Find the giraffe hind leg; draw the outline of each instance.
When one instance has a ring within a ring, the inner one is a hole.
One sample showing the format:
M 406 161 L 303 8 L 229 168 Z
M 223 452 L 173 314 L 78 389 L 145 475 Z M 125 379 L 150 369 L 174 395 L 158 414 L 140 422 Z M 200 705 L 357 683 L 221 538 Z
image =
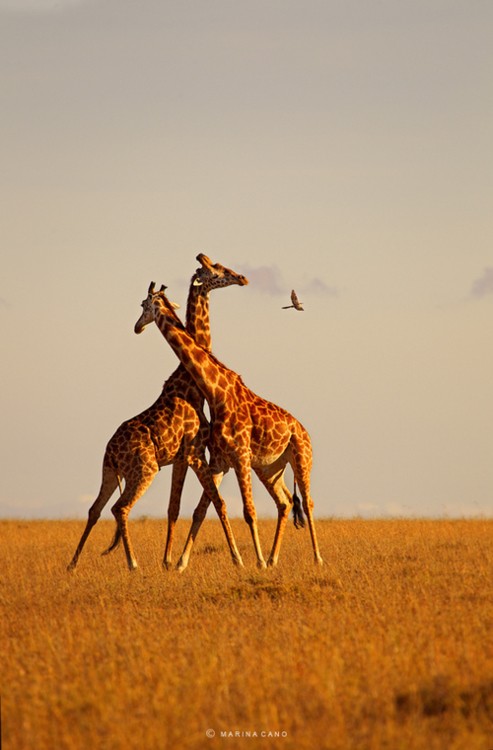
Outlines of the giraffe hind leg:
M 278 513 L 278 519 L 272 547 L 268 560 L 268 566 L 275 566 L 278 560 L 282 539 L 291 508 L 292 508 L 296 518 L 299 518 L 300 506 L 300 501 L 297 496 L 297 506 L 294 505 L 294 501 L 284 481 L 284 477 L 285 461 L 279 461 L 272 465 L 259 469 L 255 469 L 255 473 L 264 485 L 271 496 L 275 501 Z
M 145 472 L 141 466 L 135 477 L 126 477 L 126 484 L 125 489 L 121 497 L 112 507 L 112 511 L 117 523 L 118 529 L 115 535 L 115 540 L 118 534 L 118 530 L 124 545 L 125 553 L 129 570 L 135 570 L 138 566 L 133 550 L 128 529 L 128 514 L 133 506 L 151 484 L 154 477 L 158 470 L 157 463 L 152 466 L 147 466 Z
M 262 553 L 259 536 L 256 510 L 253 499 L 251 479 L 251 466 L 250 462 L 239 462 L 235 469 L 236 474 L 242 498 L 244 519 L 249 527 L 257 559 L 257 567 L 264 570 L 267 566 Z
M 101 553 L 102 556 L 105 556 L 109 554 L 119 546 L 121 539 L 121 531 L 117 522 L 116 526 L 113 540 L 112 541 L 108 548 Z M 119 476 L 117 476 L 120 495 L 121 498 L 123 491 L 121 481 Z
M 70 571 L 76 567 L 79 558 L 86 541 L 92 529 L 98 520 L 104 507 L 107 503 L 119 484 L 119 480 L 115 471 L 108 463 L 103 462 L 103 474 L 102 481 L 99 493 L 93 504 L 89 510 L 87 523 L 76 550 L 70 563 L 67 568 Z
M 289 458 L 289 462 L 293 470 L 295 482 L 298 486 L 302 497 L 302 506 L 307 519 L 312 545 L 315 562 L 317 564 L 322 565 L 323 561 L 319 550 L 313 515 L 313 510 L 314 504 L 311 496 L 310 485 L 310 476 L 312 465 L 312 452 L 311 443 L 308 434 L 299 423 L 297 428 L 294 432 L 291 444 L 291 452 Z
M 116 526 L 113 540 L 110 545 L 106 550 L 101 553 L 103 556 L 107 555 L 117 548 L 121 540 L 121 532 L 117 523 Z M 117 478 L 120 497 L 122 496 L 123 492 L 120 476 L 117 473 Z
M 316 564 L 321 565 L 323 564 L 323 560 L 320 554 L 313 515 L 313 510 L 314 504 L 310 494 L 310 486 L 309 479 L 301 475 L 298 479 L 298 484 L 303 500 L 302 502 L 304 511 L 307 518 L 315 561 Z

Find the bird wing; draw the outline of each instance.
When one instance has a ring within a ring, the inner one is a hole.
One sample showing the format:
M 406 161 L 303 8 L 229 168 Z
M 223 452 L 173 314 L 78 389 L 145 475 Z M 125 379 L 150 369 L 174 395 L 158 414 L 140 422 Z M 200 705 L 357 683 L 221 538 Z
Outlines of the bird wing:
M 294 290 L 292 290 L 291 295 L 292 305 L 295 309 L 299 311 L 303 311 L 303 303 L 299 301 L 299 300 Z

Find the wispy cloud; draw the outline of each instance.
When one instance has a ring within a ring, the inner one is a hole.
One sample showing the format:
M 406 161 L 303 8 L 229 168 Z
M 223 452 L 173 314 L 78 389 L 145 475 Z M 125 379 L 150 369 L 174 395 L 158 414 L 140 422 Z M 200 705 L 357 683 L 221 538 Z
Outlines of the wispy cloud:
M 322 279 L 314 278 L 307 283 L 301 286 L 300 287 L 300 291 L 311 295 L 326 296 L 331 296 L 335 297 L 339 295 L 339 289 L 335 286 L 326 284 Z
M 482 275 L 473 282 L 471 289 L 470 296 L 474 299 L 481 299 L 487 296 L 493 295 L 493 267 L 489 266 L 484 269 L 484 270 Z
M 285 293 L 285 285 L 283 284 L 281 272 L 276 265 L 266 266 L 252 267 L 247 264 L 242 266 L 241 271 L 248 279 L 251 286 L 258 291 L 271 295 L 279 296 Z
M 311 296 L 338 296 L 339 292 L 337 287 L 328 285 L 326 282 L 318 278 L 306 279 L 299 282 L 289 281 L 285 281 L 277 265 L 252 267 L 245 263 L 240 270 L 247 277 L 252 288 L 262 293 L 274 296 L 285 296 L 291 289 L 294 286 L 299 293 Z

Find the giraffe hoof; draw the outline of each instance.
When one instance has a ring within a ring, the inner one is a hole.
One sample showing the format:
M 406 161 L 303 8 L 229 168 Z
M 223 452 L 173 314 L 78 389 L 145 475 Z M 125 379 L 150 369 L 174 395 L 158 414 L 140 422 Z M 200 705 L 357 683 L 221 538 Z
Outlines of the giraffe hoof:
M 187 568 L 188 562 L 181 559 L 180 559 L 177 565 L 176 564 L 176 569 L 179 573 L 183 573 L 186 569 Z

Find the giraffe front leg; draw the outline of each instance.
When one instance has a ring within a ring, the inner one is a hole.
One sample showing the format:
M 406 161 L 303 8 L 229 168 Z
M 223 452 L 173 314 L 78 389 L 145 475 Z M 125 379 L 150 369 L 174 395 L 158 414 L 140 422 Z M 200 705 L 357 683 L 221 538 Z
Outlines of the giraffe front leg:
M 191 543 L 195 537 L 206 514 L 208 506 L 212 500 L 222 526 L 234 565 L 243 566 L 243 562 L 234 537 L 227 513 L 226 505 L 218 490 L 221 481 L 223 476 L 223 472 L 213 475 L 205 460 L 198 459 L 192 465 L 204 489 L 206 496 L 201 498 L 197 511 L 197 524 L 194 530 L 195 536 L 191 538 Z M 184 561 L 182 555 L 182 569 Z
M 188 467 L 186 460 L 179 459 L 173 464 L 171 489 L 168 510 L 167 535 L 163 562 L 163 566 L 169 571 L 172 566 L 172 549 L 176 524 L 179 514 L 181 497 Z
M 182 554 L 177 565 L 177 571 L 182 572 L 187 568 L 192 548 L 194 543 L 207 512 L 208 507 L 210 503 L 208 495 L 204 492 L 203 493 L 198 504 L 193 513 L 192 522 Z

